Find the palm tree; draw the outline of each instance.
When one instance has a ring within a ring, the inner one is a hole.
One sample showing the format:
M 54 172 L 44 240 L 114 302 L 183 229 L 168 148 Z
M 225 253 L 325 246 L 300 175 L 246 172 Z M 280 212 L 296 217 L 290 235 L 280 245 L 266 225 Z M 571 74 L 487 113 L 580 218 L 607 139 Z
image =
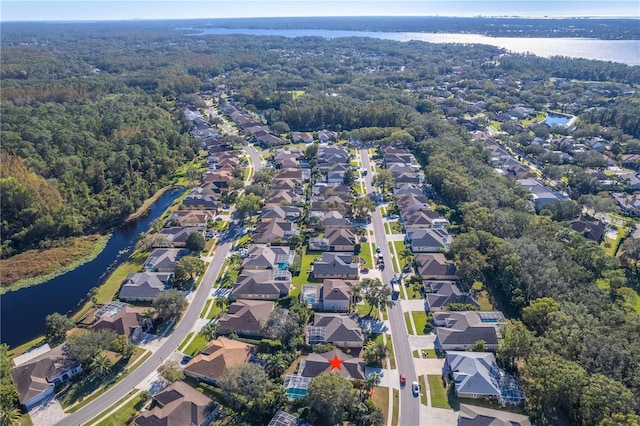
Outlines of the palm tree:
M 290 363 L 286 356 L 286 354 L 282 352 L 278 352 L 280 353 L 268 355 L 266 362 L 266 370 L 271 378 L 276 378 L 282 375 L 285 370 L 289 367 Z
M 92 373 L 99 377 L 105 376 L 108 372 L 109 373 L 113 365 L 112 361 L 107 357 L 103 354 L 98 354 L 93 360 L 90 366 Z
M 414 256 L 412 251 L 410 247 L 411 246 L 405 245 L 404 249 L 399 253 L 398 254 L 401 260 L 403 260 L 405 266 L 409 264 L 413 261 L 414 257 Z
M 152 328 L 153 324 L 152 321 L 155 314 L 154 310 L 150 308 L 145 308 L 142 314 L 142 320 L 143 328 L 147 331 L 151 328 Z
M 378 372 L 373 372 L 365 378 L 362 388 L 363 392 L 362 396 L 364 400 L 370 393 L 373 388 L 379 384 L 381 380 L 380 375 Z
M 7 411 L 0 411 L 0 425 L 5 426 L 12 426 L 18 424 L 23 414 L 17 408 L 13 408 Z
M 352 304 L 356 304 L 361 300 L 362 296 L 362 288 L 360 284 L 359 283 L 351 286 L 348 290 L 350 292 L 352 300 L 351 301 Z
M 216 299 L 215 297 L 214 305 L 222 311 L 226 310 L 227 307 L 229 302 L 229 299 L 225 297 L 217 297 Z

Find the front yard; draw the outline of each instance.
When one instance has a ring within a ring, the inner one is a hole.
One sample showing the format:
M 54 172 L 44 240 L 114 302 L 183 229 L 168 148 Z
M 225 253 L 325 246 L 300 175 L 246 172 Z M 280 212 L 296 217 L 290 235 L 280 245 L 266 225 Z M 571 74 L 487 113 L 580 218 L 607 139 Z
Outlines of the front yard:
M 442 376 L 438 375 L 428 375 L 428 381 L 430 390 L 431 400 L 431 405 L 436 408 L 440 408 L 451 409 L 452 407 L 447 394 L 447 390 L 444 386 Z

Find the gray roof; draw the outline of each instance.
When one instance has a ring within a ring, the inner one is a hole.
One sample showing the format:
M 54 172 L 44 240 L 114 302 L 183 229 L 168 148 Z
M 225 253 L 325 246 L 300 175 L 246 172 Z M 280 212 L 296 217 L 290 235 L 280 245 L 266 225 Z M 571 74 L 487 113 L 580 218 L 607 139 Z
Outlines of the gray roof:
M 442 253 L 423 253 L 415 255 L 415 261 L 418 266 L 418 271 L 422 278 L 427 279 L 431 277 L 446 276 L 457 276 L 457 271 L 455 265 L 448 262 Z
M 159 248 L 153 250 L 147 258 L 143 266 L 146 269 L 150 270 L 169 271 L 173 271 L 178 260 L 189 253 L 189 251 L 184 249 L 168 248 Z
M 445 229 L 415 229 L 407 228 L 406 239 L 411 242 L 413 247 L 431 247 L 448 249 L 452 239 L 451 237 Z
M 133 273 L 128 275 L 124 281 L 119 293 L 119 298 L 123 300 L 148 299 L 152 299 L 160 292 L 169 289 L 171 285 L 172 273 L 142 272 L 144 273 Z
M 247 256 L 243 262 L 243 267 L 253 269 L 268 269 L 275 268 L 280 264 L 285 264 L 290 265 L 293 260 L 291 250 L 288 246 L 269 246 L 261 244 L 249 244 L 247 251 Z
M 500 410 L 496 410 L 477 406 L 473 406 L 465 404 L 460 404 L 460 408 L 458 422 L 458 426 L 531 426 L 531 421 L 527 416 Z
M 226 313 L 223 314 L 219 321 L 219 331 L 224 332 L 228 332 L 234 330 L 242 331 L 246 330 L 254 334 L 259 335 L 261 330 L 262 324 L 268 320 L 270 315 L 274 308 L 274 301 L 250 300 L 240 299 L 230 305 Z
M 306 377 L 314 377 L 323 372 L 335 372 L 346 378 L 364 380 L 365 376 L 365 364 L 364 360 L 346 354 L 337 348 L 333 350 L 322 354 L 311 353 L 307 358 L 300 363 L 299 370 L 299 374 Z M 344 360 L 339 369 L 337 368 L 332 369 L 332 364 L 328 362 L 336 357 L 340 360 Z
M 142 411 L 140 415 L 135 419 L 135 424 L 142 426 L 165 426 L 182 424 L 199 425 L 204 423 L 207 419 L 211 420 L 213 412 L 217 412 L 218 407 L 211 399 L 182 381 L 178 381 L 173 383 L 153 397 L 158 405 L 148 411 Z
M 489 352 L 474 352 L 448 351 L 444 368 L 446 376 L 450 372 L 453 376 L 455 388 L 457 393 L 474 394 L 493 397 L 500 397 L 501 393 L 499 385 L 500 372 L 497 366 L 494 354 Z
M 446 323 L 445 327 L 436 327 L 436 333 L 442 345 L 471 345 L 479 340 L 483 340 L 487 345 L 497 345 L 499 340 L 498 328 L 502 323 L 504 317 L 501 312 L 492 312 L 462 311 L 460 312 L 437 312 L 433 313 L 434 322 L 437 324 Z
M 238 278 L 237 282 L 233 285 L 232 296 L 251 299 L 255 298 L 266 299 L 277 299 L 288 294 L 291 284 L 291 274 L 287 271 L 257 270 L 244 270 Z
M 475 298 L 469 293 L 462 292 L 457 283 L 453 281 L 431 281 L 425 280 L 423 283 L 423 287 L 426 293 L 426 298 L 428 306 L 432 309 L 437 308 L 442 308 L 452 303 L 470 304 L 479 307 L 479 304 Z
M 348 342 L 359 343 L 361 346 L 364 342 L 364 337 L 360 325 L 349 315 L 329 313 L 316 313 L 314 316 L 314 322 L 312 327 L 319 327 L 324 328 L 325 342 L 329 343 L 340 342 Z
M 268 219 L 284 219 L 288 217 L 294 217 L 299 218 L 302 212 L 302 208 L 294 206 L 270 206 L 262 208 L 261 220 Z
M 324 276 L 329 275 L 333 276 L 346 275 L 358 275 L 358 264 L 353 263 L 353 254 L 348 252 L 339 253 L 335 252 L 324 252 L 322 255 L 322 260 L 314 262 L 313 271 L 314 276 Z
M 195 232 L 202 233 L 205 231 L 205 227 L 171 227 L 167 228 L 164 228 L 159 231 L 159 234 L 166 236 L 172 243 L 185 243 L 191 233 Z

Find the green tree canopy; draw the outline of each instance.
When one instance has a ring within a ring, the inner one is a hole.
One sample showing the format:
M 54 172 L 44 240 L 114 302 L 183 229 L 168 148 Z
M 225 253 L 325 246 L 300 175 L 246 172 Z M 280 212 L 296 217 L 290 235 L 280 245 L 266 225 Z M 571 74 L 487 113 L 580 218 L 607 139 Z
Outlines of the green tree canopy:
M 180 291 L 173 289 L 167 291 L 161 292 L 154 298 L 152 305 L 159 316 L 166 320 L 180 316 L 188 304 L 184 296 Z
M 318 425 L 332 426 L 340 423 L 347 418 L 351 410 L 358 402 L 357 392 L 353 388 L 352 383 L 335 372 L 323 372 L 312 379 L 308 386 L 307 399 L 309 407 L 316 417 Z

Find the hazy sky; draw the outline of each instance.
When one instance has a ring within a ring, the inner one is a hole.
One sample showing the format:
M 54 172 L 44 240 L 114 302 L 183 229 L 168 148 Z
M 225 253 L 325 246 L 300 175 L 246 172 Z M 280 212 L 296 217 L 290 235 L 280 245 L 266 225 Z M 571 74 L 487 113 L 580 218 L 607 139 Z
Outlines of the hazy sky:
M 355 0 L 340 1 L 326 0 L 289 0 L 281 1 L 259 0 L 250 1 L 210 0 L 165 1 L 161 0 L 138 0 L 134 1 L 106 0 L 67 1 L 63 0 L 33 1 L 21 1 L 1 0 L 0 5 L 0 21 L 89 20 L 162 19 L 217 18 L 242 17 L 333 16 L 488 16 L 570 17 L 588 16 L 599 17 L 629 17 L 640 18 L 640 0 L 495 0 L 491 1 L 455 0 L 415 0 L 411 1 Z

